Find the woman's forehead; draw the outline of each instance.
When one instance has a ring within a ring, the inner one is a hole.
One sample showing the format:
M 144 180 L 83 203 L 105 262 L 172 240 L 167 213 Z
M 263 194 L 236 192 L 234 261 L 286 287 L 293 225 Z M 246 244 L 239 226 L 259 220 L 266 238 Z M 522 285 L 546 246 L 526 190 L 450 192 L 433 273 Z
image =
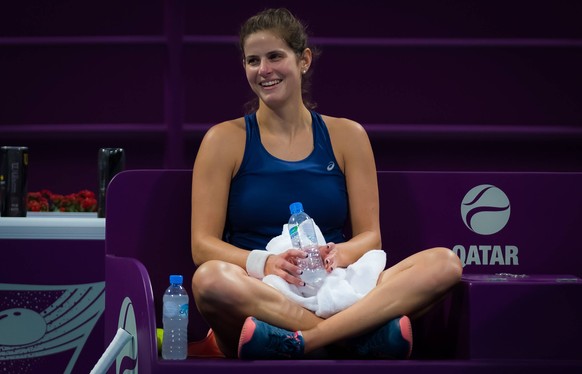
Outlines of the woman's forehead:
M 246 55 L 257 54 L 263 53 L 267 51 L 281 49 L 290 49 L 286 42 L 278 36 L 275 32 L 267 30 L 263 30 L 250 34 L 246 39 L 244 45 L 244 50 Z

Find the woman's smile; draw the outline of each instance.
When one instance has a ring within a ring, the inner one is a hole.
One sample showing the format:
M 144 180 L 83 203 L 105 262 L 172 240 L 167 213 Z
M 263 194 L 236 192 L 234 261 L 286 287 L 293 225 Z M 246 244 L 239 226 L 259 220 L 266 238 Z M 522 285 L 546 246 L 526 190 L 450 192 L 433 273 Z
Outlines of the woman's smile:
M 270 88 L 277 85 L 282 82 L 282 79 L 274 79 L 276 80 L 272 80 L 264 81 L 259 83 L 260 86 L 266 88 Z

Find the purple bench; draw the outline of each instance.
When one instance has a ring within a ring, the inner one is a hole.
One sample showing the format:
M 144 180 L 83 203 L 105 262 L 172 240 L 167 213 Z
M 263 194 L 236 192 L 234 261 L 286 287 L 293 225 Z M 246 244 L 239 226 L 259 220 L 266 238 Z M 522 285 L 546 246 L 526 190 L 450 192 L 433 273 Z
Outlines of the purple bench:
M 495 370 L 534 372 L 576 372 L 582 368 L 582 329 L 577 322 L 582 312 L 581 252 L 576 243 L 578 227 L 582 227 L 582 198 L 578 192 L 582 189 L 582 173 L 466 173 L 378 172 L 384 247 L 388 254 L 388 265 L 425 247 L 444 246 L 452 248 L 466 264 L 463 281 L 448 293 L 445 299 L 414 324 L 415 347 L 411 361 L 320 359 L 288 362 L 274 361 L 246 361 L 223 359 L 190 359 L 179 362 L 161 360 L 157 353 L 155 330 L 161 323 L 161 298 L 170 273 L 182 273 L 187 281 L 195 270 L 190 254 L 190 170 L 134 170 L 120 173 L 111 182 L 107 196 L 105 346 L 110 342 L 118 328 L 122 327 L 136 336 L 132 346 L 125 347 L 110 372 L 136 367 L 142 372 L 224 372 L 242 369 L 246 372 L 265 372 L 275 370 L 280 373 L 314 370 L 349 372 L 360 368 L 371 373 L 425 373 L 476 372 L 489 373 Z M 189 332 L 191 341 L 203 338 L 208 328 L 191 301 Z M 539 198 L 544 191 L 552 194 L 552 199 Z M 548 328 L 551 323 L 561 323 L 560 328 Z M 537 202 L 535 206 L 528 205 L 529 200 Z M 482 188 L 490 184 L 496 188 Z

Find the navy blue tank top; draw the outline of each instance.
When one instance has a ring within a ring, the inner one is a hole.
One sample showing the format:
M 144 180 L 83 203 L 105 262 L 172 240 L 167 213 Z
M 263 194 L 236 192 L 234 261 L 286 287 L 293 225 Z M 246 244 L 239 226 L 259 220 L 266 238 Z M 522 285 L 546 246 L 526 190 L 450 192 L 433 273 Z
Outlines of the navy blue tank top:
M 246 134 L 246 143 L 243 159 L 239 170 L 231 182 L 224 239 L 235 246 L 246 249 L 264 249 L 272 238 L 281 234 L 283 225 L 288 222 L 290 214 L 289 205 L 294 202 L 302 202 L 306 213 L 312 217 L 320 228 L 327 242 L 345 242 L 343 231 L 348 215 L 348 200 L 345 176 L 339 167 L 334 155 L 327 127 L 318 113 L 311 111 L 314 148 L 310 155 L 301 161 L 285 161 L 271 155 L 263 146 L 255 113 L 245 116 Z

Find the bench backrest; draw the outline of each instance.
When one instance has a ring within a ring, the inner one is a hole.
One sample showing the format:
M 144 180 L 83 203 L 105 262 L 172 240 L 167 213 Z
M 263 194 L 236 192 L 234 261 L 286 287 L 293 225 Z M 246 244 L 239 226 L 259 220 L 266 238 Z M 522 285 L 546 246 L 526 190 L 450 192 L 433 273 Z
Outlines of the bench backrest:
M 384 249 L 388 251 L 388 264 L 392 264 L 419 249 L 436 246 L 443 246 L 453 249 L 465 264 L 464 273 L 510 273 L 515 275 L 532 274 L 563 274 L 582 275 L 582 238 L 580 234 L 582 227 L 582 173 L 480 172 L 379 172 L 381 223 Z

